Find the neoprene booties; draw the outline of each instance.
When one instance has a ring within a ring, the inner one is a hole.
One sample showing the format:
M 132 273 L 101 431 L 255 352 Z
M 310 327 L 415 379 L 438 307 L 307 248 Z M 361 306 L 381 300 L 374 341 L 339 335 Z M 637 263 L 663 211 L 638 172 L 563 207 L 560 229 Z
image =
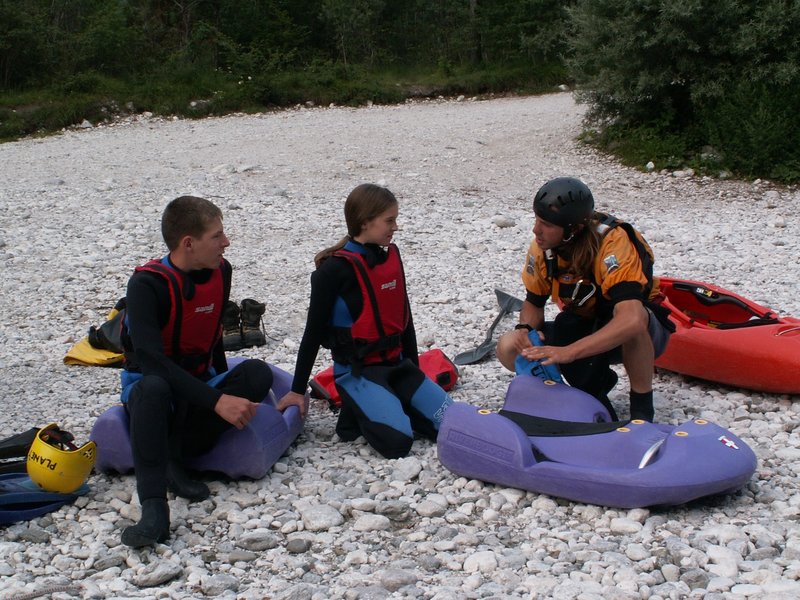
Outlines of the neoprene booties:
M 195 501 L 200 501 L 209 497 L 210 491 L 207 485 L 203 482 L 192 480 L 181 465 L 171 460 L 168 464 L 167 469 L 167 475 L 168 489 L 178 496 Z
M 142 502 L 142 515 L 138 524 L 127 527 L 122 533 L 121 540 L 125 545 L 135 548 L 152 545 L 165 542 L 169 537 L 169 507 L 166 499 L 156 498 L 150 498 Z

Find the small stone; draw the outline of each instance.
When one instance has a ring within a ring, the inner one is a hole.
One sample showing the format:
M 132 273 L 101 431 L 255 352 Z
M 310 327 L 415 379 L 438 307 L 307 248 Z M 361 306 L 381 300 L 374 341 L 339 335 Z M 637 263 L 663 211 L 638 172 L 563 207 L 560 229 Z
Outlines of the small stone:
M 294 538 L 287 541 L 286 548 L 287 552 L 294 554 L 299 554 L 307 552 L 311 548 L 312 544 L 311 540 L 303 538 Z
M 690 589 L 706 589 L 710 580 L 710 577 L 707 572 L 699 568 L 695 568 L 687 571 L 680 576 L 680 580 L 688 585 Z
M 183 573 L 183 569 L 179 564 L 166 560 L 160 560 L 146 566 L 144 570 L 134 578 L 135 584 L 140 587 L 153 587 L 161 585 L 179 576 Z
M 637 562 L 643 560 L 647 558 L 651 555 L 649 551 L 641 544 L 628 544 L 625 549 L 625 555 L 630 559 Z
M 329 505 L 321 504 L 323 505 L 313 505 L 301 510 L 302 521 L 306 530 L 311 531 L 324 531 L 342 524 L 344 522 L 344 518 L 339 511 Z
M 738 595 L 746 597 L 763 597 L 763 589 L 761 586 L 752 584 L 738 584 L 733 586 L 730 590 L 732 594 Z
M 775 190 L 769 190 L 764 193 L 764 200 L 767 208 L 772 209 L 777 207 L 780 200 L 780 193 Z
M 353 509 L 360 511 L 367 512 L 371 512 L 375 511 L 377 505 L 374 499 L 368 498 L 356 498 L 351 501 L 351 505 Z
M 711 562 L 707 567 L 707 571 L 717 576 L 721 577 L 736 578 L 742 558 L 740 554 L 728 548 L 720 546 L 708 546 L 706 553 Z
M 103 571 L 110 568 L 114 567 L 119 566 L 125 563 L 125 557 L 121 555 L 114 554 L 102 557 L 94 561 L 93 568 L 99 571 Z
M 418 581 L 418 577 L 415 574 L 408 571 L 397 569 L 389 569 L 380 574 L 380 583 L 382 587 L 391 592 L 394 592 L 407 585 L 413 585 Z
M 384 515 L 393 521 L 400 522 L 408 520 L 410 516 L 410 508 L 405 502 L 397 500 L 398 501 L 388 501 L 380 503 L 375 509 L 377 513 Z
M 635 534 L 642 530 L 642 523 L 626 518 L 615 518 L 611 520 L 610 528 L 612 533 L 628 535 L 629 534 Z
M 386 530 L 391 527 L 391 522 L 386 516 L 374 514 L 365 514 L 357 519 L 353 526 L 356 531 L 377 531 Z
M 239 582 L 237 578 L 232 575 L 226 574 L 215 574 L 202 582 L 201 589 L 204 594 L 209 597 L 216 597 L 221 595 L 227 591 L 237 591 L 239 588 Z
M 679 580 L 680 576 L 680 571 L 679 567 L 673 564 L 667 564 L 661 567 L 661 571 L 666 581 L 670 582 L 674 582 Z
M 52 536 L 46 531 L 38 527 L 32 526 L 22 531 L 19 537 L 21 540 L 36 544 L 37 543 L 48 543 Z
M 516 226 L 516 221 L 509 217 L 503 216 L 499 216 L 494 219 L 494 224 L 499 228 L 508 228 Z
M 493 572 L 497 568 L 498 562 L 495 552 L 491 551 L 479 551 L 468 556 L 464 562 L 464 572 L 471 573 L 479 572 L 484 574 Z
M 394 466 L 394 470 L 392 476 L 395 481 L 410 482 L 418 476 L 422 469 L 422 464 L 416 457 L 406 457 L 395 461 Z
M 229 553 L 227 560 L 228 563 L 233 564 L 237 562 L 251 562 L 257 559 L 259 555 L 254 552 L 242 550 L 234 550 Z
M 256 552 L 271 549 L 279 545 L 279 538 L 268 530 L 260 530 L 248 533 L 241 537 L 236 543 L 242 549 Z

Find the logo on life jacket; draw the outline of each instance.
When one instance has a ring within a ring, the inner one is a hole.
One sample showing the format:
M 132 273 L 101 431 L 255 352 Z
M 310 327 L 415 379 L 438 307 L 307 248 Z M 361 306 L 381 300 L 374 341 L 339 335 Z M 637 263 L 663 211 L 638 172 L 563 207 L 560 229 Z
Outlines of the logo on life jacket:
M 395 289 L 397 285 L 397 281 L 396 279 L 392 280 L 392 281 L 385 283 L 380 286 L 381 290 L 394 289 Z
M 620 266 L 617 257 L 613 254 L 606 256 L 603 260 L 607 268 L 608 273 L 611 273 L 621 267 Z
M 528 274 L 535 274 L 535 257 L 530 254 L 528 254 L 525 268 Z
M 209 313 L 213 312 L 215 307 L 215 303 L 212 302 L 211 304 L 203 306 L 196 307 L 194 312 L 197 313 Z

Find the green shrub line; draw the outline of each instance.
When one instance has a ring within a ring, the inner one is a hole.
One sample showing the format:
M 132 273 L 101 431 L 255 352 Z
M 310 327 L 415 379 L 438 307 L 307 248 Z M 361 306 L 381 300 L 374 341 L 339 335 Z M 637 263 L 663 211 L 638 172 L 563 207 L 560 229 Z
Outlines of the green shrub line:
M 554 64 L 533 76 L 525 65 L 480 69 L 398 69 L 380 72 L 354 67 L 343 70 L 328 66 L 237 78 L 219 72 L 146 77 L 130 83 L 91 72 L 81 73 L 51 87 L 0 94 L 0 142 L 14 141 L 24 137 L 49 135 L 80 124 L 85 120 L 95 125 L 146 112 L 163 117 L 199 118 L 237 113 L 253 113 L 289 108 L 300 104 L 318 106 L 336 105 L 395 104 L 414 98 L 542 94 L 555 91 L 560 84 L 571 83 L 566 68 Z M 579 140 L 613 156 L 626 165 L 643 170 L 652 162 L 656 170 L 691 168 L 699 174 L 717 177 L 764 178 L 788 184 L 800 182 L 800 161 L 796 156 L 790 160 L 768 153 L 770 148 L 782 149 L 781 139 L 794 116 L 787 114 L 785 123 L 772 125 L 773 105 L 752 112 L 752 107 L 770 103 L 769 96 L 762 91 L 760 98 L 733 98 L 705 121 L 706 129 L 696 127 L 674 130 L 666 123 L 635 125 L 619 122 L 598 127 L 588 120 Z M 724 157 L 710 142 L 735 137 L 740 152 Z M 752 152 L 753 143 L 761 146 L 761 152 Z M 737 133 L 736 137 L 720 129 L 725 127 Z M 752 123 L 760 114 L 765 123 Z
M 563 66 L 552 65 L 533 75 L 528 65 L 506 65 L 481 69 L 449 68 L 445 74 L 439 69 L 400 69 L 376 71 L 354 66 L 346 68 L 326 63 L 299 70 L 288 70 L 236 77 L 220 72 L 197 71 L 154 75 L 130 81 L 111 78 L 91 71 L 77 74 L 60 83 L 37 89 L 0 93 L 0 141 L 10 141 L 33 135 L 48 135 L 79 124 L 86 120 L 95 124 L 146 112 L 159 116 L 174 116 L 196 118 L 240 112 L 249 113 L 280 109 L 308 103 L 317 106 L 337 105 L 396 104 L 411 98 L 423 98 L 517 94 L 522 95 L 554 91 L 567 77 Z

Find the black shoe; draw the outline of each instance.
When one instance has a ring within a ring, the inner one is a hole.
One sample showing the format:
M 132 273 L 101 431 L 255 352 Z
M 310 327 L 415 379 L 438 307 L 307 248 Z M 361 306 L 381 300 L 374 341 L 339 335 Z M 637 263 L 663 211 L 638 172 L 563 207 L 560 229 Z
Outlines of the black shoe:
M 156 498 L 146 499 L 142 504 L 141 519 L 137 524 L 128 527 L 122 532 L 121 539 L 122 543 L 130 547 L 137 548 L 165 542 L 169 537 L 169 507 L 166 499 Z
M 241 314 L 240 306 L 233 301 L 228 300 L 225 305 L 222 316 L 223 334 L 223 343 L 225 351 L 232 351 L 241 350 L 244 346 L 243 342 L 240 313 Z
M 265 313 L 266 305 L 250 298 L 241 301 L 241 317 L 243 342 L 245 347 L 262 346 L 266 344 L 266 337 L 263 328 L 263 322 L 262 318 Z
M 170 461 L 167 468 L 167 475 L 168 489 L 176 495 L 192 501 L 201 501 L 209 497 L 210 491 L 207 485 L 203 482 L 192 480 L 182 466 L 175 462 Z

